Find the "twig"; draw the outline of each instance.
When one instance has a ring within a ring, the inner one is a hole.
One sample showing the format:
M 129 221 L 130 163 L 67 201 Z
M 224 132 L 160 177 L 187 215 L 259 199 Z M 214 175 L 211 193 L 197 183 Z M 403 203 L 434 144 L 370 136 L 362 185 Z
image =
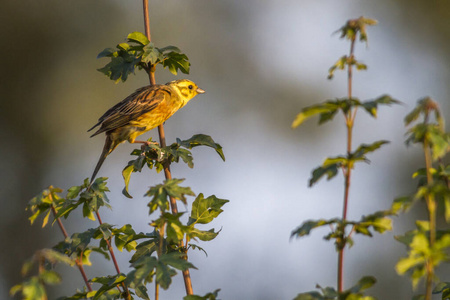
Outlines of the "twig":
M 121 272 L 115 256 L 113 248 L 112 248 L 110 239 L 105 239 L 105 240 L 107 244 L 108 250 L 111 256 L 111 258 L 115 267 L 117 274 L 121 274 Z M 131 295 L 128 289 L 128 288 L 124 282 L 121 283 L 122 286 L 127 300 L 132 300 Z M 97 218 L 100 225 L 104 224 L 103 223 L 99 213 L 97 209 L 96 214 Z M 119 285 L 117 285 L 117 287 L 119 290 L 120 291 Z
M 343 244 L 340 248 L 338 254 L 338 265 L 337 284 L 339 293 L 343 292 L 344 286 L 343 281 L 344 265 L 344 250 L 346 242 L 345 241 L 346 236 L 345 231 L 345 225 L 342 230 L 343 230 Z M 351 109 L 345 116 L 347 131 L 347 157 L 349 157 L 352 150 L 352 133 L 354 121 L 356 114 L 357 109 L 356 108 L 352 111 Z M 348 205 L 350 185 L 351 183 L 351 168 L 347 165 L 344 173 L 345 179 L 344 200 L 342 217 L 342 221 L 345 222 L 347 218 Z M 348 65 L 348 98 L 350 102 L 352 98 L 352 65 L 350 62 Z M 354 48 L 356 37 L 355 35 L 351 40 L 350 53 L 348 60 L 351 61 L 354 59 Z
M 144 22 L 146 35 L 149 41 L 151 41 L 150 27 L 149 14 L 149 9 L 148 0 L 143 0 Z M 186 293 L 188 295 L 192 295 L 193 291 L 191 279 L 189 270 L 188 269 L 182 272 L 185 285 Z M 161 147 L 165 147 L 166 143 L 164 130 L 163 123 L 158 128 L 159 138 Z M 164 172 L 166 180 L 172 179 L 169 162 L 164 162 Z M 151 66 L 148 72 L 150 82 L 151 86 L 156 84 L 154 69 L 154 66 Z M 170 202 L 171 210 L 173 214 L 178 214 L 176 199 L 170 196 Z M 180 241 L 180 246 L 183 250 L 184 246 L 184 241 Z M 187 254 L 186 257 L 187 260 Z
M 429 194 L 425 197 L 428 210 L 430 227 L 429 230 L 429 247 L 432 249 L 435 243 L 436 235 L 436 202 L 433 194 Z M 433 177 L 430 171 L 432 167 L 431 151 L 428 139 L 425 137 L 423 145 L 424 153 L 425 157 L 426 169 L 427 185 L 430 187 L 433 183 Z M 427 278 L 426 279 L 426 300 L 432 300 L 432 288 L 434 273 L 433 261 L 431 257 L 426 263 Z M 424 121 L 424 124 L 427 124 L 428 120 L 428 112 L 427 110 Z
M 82 262 L 82 258 L 81 257 L 76 259 L 76 264 L 82 276 L 86 286 L 90 292 L 93 290 L 86 275 Z M 61 218 L 56 218 L 57 213 L 55 208 L 53 204 L 52 203 L 51 209 L 53 214 L 57 221 L 59 227 L 62 232 L 65 239 L 68 238 L 68 234 L 60 219 Z M 51 200 L 52 201 L 53 201 L 51 193 L 49 196 Z

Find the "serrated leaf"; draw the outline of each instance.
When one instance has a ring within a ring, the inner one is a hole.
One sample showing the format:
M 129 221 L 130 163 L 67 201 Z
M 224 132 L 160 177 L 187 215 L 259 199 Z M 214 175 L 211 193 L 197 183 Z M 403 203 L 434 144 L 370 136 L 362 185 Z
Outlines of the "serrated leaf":
M 315 105 L 310 106 L 303 109 L 296 117 L 291 126 L 293 128 L 295 128 L 302 124 L 303 122 L 312 117 L 319 114 L 321 117 L 320 124 L 324 123 L 332 119 L 336 113 L 339 108 L 337 104 L 331 101 L 327 101 L 327 102 Z
M 326 175 L 327 176 L 327 180 L 329 180 L 336 176 L 341 165 L 341 163 L 335 163 L 333 164 L 328 165 L 324 166 L 321 166 L 313 170 L 312 175 L 309 181 L 309 188 L 313 185 L 324 176 Z
M 356 285 L 349 289 L 353 293 L 358 293 L 371 287 L 377 282 L 376 278 L 371 276 L 366 276 L 362 278 L 361 278 Z
M 366 154 L 373 152 L 380 148 L 382 146 L 391 142 L 384 140 L 379 140 L 381 141 L 377 141 L 371 144 L 361 144 L 351 155 L 352 158 L 356 158 L 365 157 Z
M 190 64 L 188 57 L 184 54 L 178 53 L 173 51 L 168 53 L 164 53 L 163 67 L 165 68 L 167 67 L 172 74 L 177 75 L 177 71 L 179 70 L 183 73 L 185 74 L 189 74 Z
M 433 290 L 433 294 L 438 294 L 443 292 L 444 290 L 449 289 L 450 289 L 450 283 L 448 282 L 439 282 L 435 287 Z
M 297 237 L 301 237 L 307 235 L 309 235 L 312 229 L 328 225 L 339 222 L 339 219 L 335 218 L 335 219 L 326 220 L 324 219 L 316 220 L 312 220 L 306 221 L 300 226 L 291 233 L 291 237 L 295 236 Z
M 130 263 L 136 262 L 136 261 L 142 257 L 147 256 L 151 256 L 157 249 L 156 244 L 154 240 L 148 240 L 150 241 L 146 241 L 142 242 L 136 246 L 136 251 L 132 257 L 130 261 Z
M 144 46 L 150 43 L 147 37 L 143 33 L 139 32 L 132 32 L 127 36 L 127 40 L 130 42 L 133 42 L 138 43 Z
M 211 229 L 207 231 L 200 230 L 195 228 L 192 228 L 188 234 L 189 238 L 192 239 L 197 238 L 203 241 L 208 241 L 212 240 L 217 236 L 219 232 L 215 232 L 214 229 Z
M 214 292 L 205 294 L 204 296 L 194 295 L 188 295 L 184 297 L 183 296 L 183 300 L 216 300 L 218 296 L 218 291 L 219 293 L 220 289 L 216 289 Z
M 62 280 L 61 276 L 57 273 L 54 271 L 50 270 L 46 270 L 42 272 L 39 275 L 40 281 L 41 279 L 43 283 L 51 285 L 59 284 Z
M 133 56 L 127 53 L 123 53 L 121 56 L 115 57 L 111 57 L 111 61 L 106 65 L 102 68 L 96 70 L 104 74 L 117 83 L 121 80 L 124 82 L 127 80 L 129 74 L 134 73 L 136 66 L 140 61 L 140 59 Z
M 396 104 L 401 104 L 401 102 L 392 98 L 391 96 L 387 95 L 382 95 L 374 100 L 362 102 L 362 106 L 372 117 L 376 118 L 377 116 L 377 109 L 379 104 L 387 105 Z
M 219 155 L 222 159 L 224 161 L 225 161 L 225 157 L 223 153 L 222 146 L 214 141 L 211 136 L 210 136 L 203 134 L 197 134 L 186 140 L 181 141 L 181 140 L 177 138 L 177 143 L 181 146 L 188 149 L 191 149 L 198 146 L 205 146 L 213 148 Z
M 415 197 L 407 196 L 403 196 L 395 199 L 394 199 L 391 209 L 394 213 L 401 211 L 405 212 L 409 210 L 415 202 L 416 198 Z
M 189 225 L 196 223 L 202 224 L 206 224 L 210 222 L 224 211 L 220 208 L 230 200 L 220 199 L 213 195 L 206 198 L 205 199 L 202 193 L 197 196 L 197 197 L 192 204 L 192 209 L 188 224 Z
M 20 292 L 24 295 L 22 299 L 27 300 L 47 300 L 47 296 L 44 285 L 42 284 L 41 283 L 38 277 L 34 276 L 29 279 L 21 284 L 13 286 L 10 291 L 10 295 L 12 296 Z
M 183 179 L 168 179 L 170 180 L 165 180 L 163 184 L 160 184 L 150 188 L 150 190 L 144 195 L 152 198 L 148 205 L 150 208 L 150 214 L 154 211 L 159 208 L 162 212 L 168 210 L 169 205 L 168 198 L 169 196 L 181 201 L 186 205 L 186 199 L 185 195 L 196 196 L 189 187 L 182 187 L 178 185 L 185 180 Z
M 112 48 L 106 48 L 98 54 L 97 59 L 105 57 L 110 57 L 115 56 L 115 53 L 117 56 L 116 50 Z
M 169 45 L 169 46 L 164 47 L 160 48 L 159 47 L 159 51 L 163 53 L 164 52 L 174 52 L 181 53 L 181 51 L 178 47 Z
M 320 293 L 313 291 L 312 292 L 302 293 L 297 295 L 294 299 L 295 300 L 326 300 Z
M 144 46 L 141 61 L 145 63 L 149 63 L 154 65 L 162 61 L 164 58 L 163 54 L 161 53 L 159 49 L 155 47 L 153 43 L 152 44 L 151 42 Z

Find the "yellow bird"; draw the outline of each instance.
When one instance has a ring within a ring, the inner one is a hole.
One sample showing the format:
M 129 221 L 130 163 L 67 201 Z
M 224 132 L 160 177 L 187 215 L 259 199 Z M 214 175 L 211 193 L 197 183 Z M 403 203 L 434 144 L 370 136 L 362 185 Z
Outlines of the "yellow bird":
M 102 153 L 91 178 L 91 185 L 107 156 L 120 144 L 128 140 L 131 143 L 148 143 L 145 141 L 136 141 L 136 137 L 162 124 L 167 120 L 177 111 L 184 106 L 194 97 L 205 92 L 201 89 L 192 81 L 184 79 L 169 82 L 164 85 L 155 85 L 142 87 L 108 110 L 88 132 L 100 125 L 100 127 L 91 137 L 95 136 L 105 131 L 106 139 Z

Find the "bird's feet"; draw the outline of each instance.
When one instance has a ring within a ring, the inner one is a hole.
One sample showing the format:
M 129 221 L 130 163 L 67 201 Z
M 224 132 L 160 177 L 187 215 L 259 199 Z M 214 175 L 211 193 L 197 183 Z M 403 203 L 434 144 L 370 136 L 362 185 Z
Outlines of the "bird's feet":
M 151 141 L 134 141 L 134 143 L 138 143 L 142 144 L 141 146 L 141 150 L 144 151 L 146 146 L 155 145 L 159 145 L 159 143 Z

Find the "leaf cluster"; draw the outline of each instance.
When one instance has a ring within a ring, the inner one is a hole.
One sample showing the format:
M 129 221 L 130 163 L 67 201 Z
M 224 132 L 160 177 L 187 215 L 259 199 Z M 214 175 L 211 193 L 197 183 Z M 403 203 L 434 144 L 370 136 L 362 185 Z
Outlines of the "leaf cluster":
M 195 196 L 191 189 L 179 185 L 184 180 L 176 179 L 170 179 L 161 184 L 151 187 L 145 196 L 151 197 L 148 205 L 150 209 L 150 214 L 157 210 L 161 212 L 160 216 L 150 224 L 155 230 L 151 233 L 136 233 L 130 224 L 118 228 L 112 225 L 105 223 L 80 233 L 75 233 L 60 242 L 51 250 L 47 249 L 39 251 L 32 259 L 24 264 L 23 273 L 27 274 L 36 262 L 50 264 L 61 262 L 72 266 L 78 264 L 91 265 L 90 256 L 94 252 L 102 255 L 105 259 L 109 259 L 108 248 L 111 241 L 120 252 L 124 250 L 134 253 L 130 261 L 132 270 L 127 274 L 118 274 L 92 278 L 90 282 L 100 284 L 99 288 L 93 291 L 79 291 L 73 295 L 62 299 L 118 299 L 122 297 L 120 292 L 116 287 L 120 284 L 124 284 L 131 289 L 132 298 L 136 296 L 143 299 L 150 299 L 145 284 L 155 281 L 165 290 L 169 287 L 178 270 L 182 271 L 196 267 L 186 260 L 186 253 L 189 248 L 198 249 L 204 251 L 200 246 L 192 243 L 181 248 L 178 244 L 186 237 L 186 241 L 195 240 L 208 241 L 213 239 L 219 234 L 214 229 L 204 230 L 197 228 L 197 225 L 208 224 L 223 212 L 222 207 L 228 200 L 220 199 L 213 195 L 208 197 L 200 193 L 192 203 L 192 208 L 187 223 L 183 224 L 179 219 L 184 213 L 173 214 L 169 212 L 169 196 L 187 204 L 186 196 Z M 45 215 L 43 225 L 47 225 L 50 211 L 54 209 L 56 218 L 63 217 L 67 218 L 73 210 L 80 206 L 87 207 L 89 213 L 83 213 L 88 219 L 99 207 L 107 204 L 107 199 L 105 194 L 108 190 L 105 178 L 99 178 L 90 186 L 87 178 L 81 186 L 74 186 L 69 189 L 65 198 L 61 197 L 62 189 L 50 187 L 31 200 L 28 207 L 32 210 L 31 223 L 40 215 Z M 59 275 L 52 270 L 42 270 L 40 265 L 39 274 L 11 289 L 12 295 L 21 292 L 26 299 L 45 299 L 45 285 L 59 283 L 61 279 Z M 216 299 L 218 291 L 217 291 L 193 299 Z M 165 236 L 161 235 L 165 229 Z
M 376 25 L 378 22 L 374 19 L 366 18 L 361 16 L 360 18 L 356 19 L 351 19 L 347 21 L 345 25 L 335 32 L 340 32 L 341 34 L 340 38 L 345 38 L 352 41 L 356 39 L 359 33 L 359 41 L 368 43 L 367 31 L 366 27 Z
M 320 290 L 320 292 L 314 291 L 298 294 L 293 300 L 375 300 L 376 298 L 369 296 L 365 296 L 363 292 L 364 291 L 372 286 L 376 283 L 376 278 L 369 276 L 365 276 L 359 280 L 357 284 L 350 288 L 340 293 L 332 287 L 327 287 L 323 288 L 319 285 L 315 286 Z
M 377 118 L 378 105 L 385 105 L 400 104 L 401 102 L 392 98 L 390 95 L 383 95 L 375 99 L 366 101 L 363 102 L 356 98 L 338 98 L 334 100 L 327 100 L 326 102 L 310 106 L 302 109 L 302 110 L 296 117 L 292 124 L 292 128 L 296 128 L 308 119 L 319 114 L 319 126 L 333 119 L 339 110 L 345 115 L 346 115 L 354 108 L 362 107 L 370 116 Z
M 125 185 L 123 192 L 126 197 L 133 198 L 129 193 L 128 187 L 132 172 L 141 172 L 143 167 L 146 165 L 150 169 L 155 168 L 157 172 L 163 171 L 164 165 L 180 161 L 180 159 L 191 168 L 194 166 L 192 153 L 188 150 L 199 146 L 205 146 L 214 149 L 221 158 L 225 161 L 225 157 L 221 146 L 213 140 L 210 136 L 202 134 L 197 134 L 186 140 L 181 140 L 177 138 L 175 143 L 165 147 L 161 147 L 149 140 L 149 143 L 140 149 L 136 149 L 130 154 L 137 157 L 137 158 L 128 162 L 127 166 L 123 169 L 122 174 L 124 179 Z
M 429 240 L 430 223 L 427 221 L 416 221 L 417 229 L 409 232 L 402 236 L 395 236 L 396 240 L 402 243 L 408 247 L 408 256 L 400 259 L 396 265 L 396 271 L 401 275 L 408 272 L 412 281 L 413 287 L 416 288 L 420 280 L 427 275 L 427 265 L 431 263 L 433 268 L 434 268 L 444 262 L 450 262 L 450 257 L 448 251 L 450 247 L 450 231 L 436 231 L 436 242 L 431 246 Z
M 34 267 L 38 264 L 38 275 L 32 276 L 20 284 L 13 286 L 10 290 L 10 295 L 13 296 L 18 293 L 22 294 L 24 300 L 46 299 L 46 295 L 45 286 L 59 284 L 62 280 L 60 275 L 52 269 L 52 266 L 58 263 L 61 263 L 72 266 L 76 263 L 72 259 L 52 249 L 43 249 L 36 252 L 31 259 L 25 262 L 22 268 L 22 275 L 27 276 Z
M 115 48 L 107 48 L 98 54 L 97 58 L 110 57 L 110 62 L 98 70 L 116 82 L 122 81 L 123 82 L 127 80 L 129 74 L 134 73 L 136 68 L 143 69 L 148 73 L 153 72 L 157 64 L 161 64 L 164 68 L 168 68 L 170 72 L 176 75 L 178 71 L 189 75 L 190 64 L 188 57 L 182 53 L 180 49 L 174 46 L 169 46 L 158 48 L 151 42 L 147 38 L 142 32 L 132 32 L 127 37 L 127 42 L 118 44 Z
M 362 162 L 369 163 L 370 161 L 366 156 L 366 154 L 373 152 L 389 142 L 384 140 L 381 140 L 368 145 L 364 144 L 360 145 L 355 151 L 347 154 L 346 156 L 342 155 L 336 157 L 326 158 L 322 165 L 318 167 L 312 171 L 312 175 L 309 181 L 309 186 L 312 186 L 322 178 L 326 176 L 328 181 L 329 180 L 336 176 L 339 170 L 341 169 L 345 172 L 350 169 L 354 168 L 355 163 Z
M 439 109 L 438 104 L 429 97 L 426 97 L 419 100 L 417 106 L 405 117 L 404 121 L 406 126 L 410 125 L 422 115 L 423 115 L 424 121 L 411 127 L 407 132 L 407 138 L 405 143 L 408 145 L 418 143 L 422 144 L 427 143 L 429 144 L 432 152 L 432 156 L 433 162 L 442 158 L 450 151 L 450 134 L 445 131 L 445 123 Z M 431 113 L 434 113 L 435 123 L 430 123 L 430 117 Z
M 306 221 L 291 233 L 291 237 L 302 237 L 310 234 L 313 229 L 326 226 L 331 228 L 331 232 L 324 237 L 325 240 L 335 240 L 336 250 L 338 251 L 344 248 L 348 242 L 351 247 L 353 243 L 352 233 L 356 233 L 371 237 L 373 236 L 373 231 L 380 233 L 384 233 L 386 231 L 392 230 L 392 221 L 389 216 L 395 215 L 395 212 L 391 210 L 386 210 L 384 211 L 379 211 L 363 217 L 358 221 L 352 221 L 335 218 L 327 220 L 323 219 L 317 220 L 310 220 Z M 350 226 L 350 231 L 345 230 Z
M 416 171 L 412 177 L 418 179 L 418 185 L 415 194 L 411 196 L 405 196 L 395 199 L 392 205 L 392 209 L 398 211 L 408 211 L 417 201 L 422 200 L 426 203 L 429 217 L 427 221 L 416 221 L 416 229 L 408 232 L 402 236 L 396 236 L 397 240 L 407 246 L 408 256 L 400 259 L 395 267 L 399 274 L 409 274 L 412 282 L 413 288 L 417 288 L 419 281 L 426 277 L 428 284 L 437 279 L 433 272 L 439 265 L 450 261 L 449 251 L 450 247 L 450 230 L 437 230 L 436 225 L 436 207 L 443 216 L 448 224 L 450 220 L 450 166 L 443 163 L 443 159 L 450 150 L 450 135 L 445 132 L 444 120 L 440 112 L 438 104 L 429 97 L 419 99 L 416 106 L 404 119 L 405 125 L 410 127 L 407 132 L 406 144 L 421 144 L 425 155 L 426 167 Z M 442 294 L 442 299 L 450 299 L 450 290 L 447 283 L 443 282 L 434 287 L 433 294 Z M 425 299 L 425 295 L 418 295 L 414 299 Z M 422 116 L 423 120 L 412 126 Z

